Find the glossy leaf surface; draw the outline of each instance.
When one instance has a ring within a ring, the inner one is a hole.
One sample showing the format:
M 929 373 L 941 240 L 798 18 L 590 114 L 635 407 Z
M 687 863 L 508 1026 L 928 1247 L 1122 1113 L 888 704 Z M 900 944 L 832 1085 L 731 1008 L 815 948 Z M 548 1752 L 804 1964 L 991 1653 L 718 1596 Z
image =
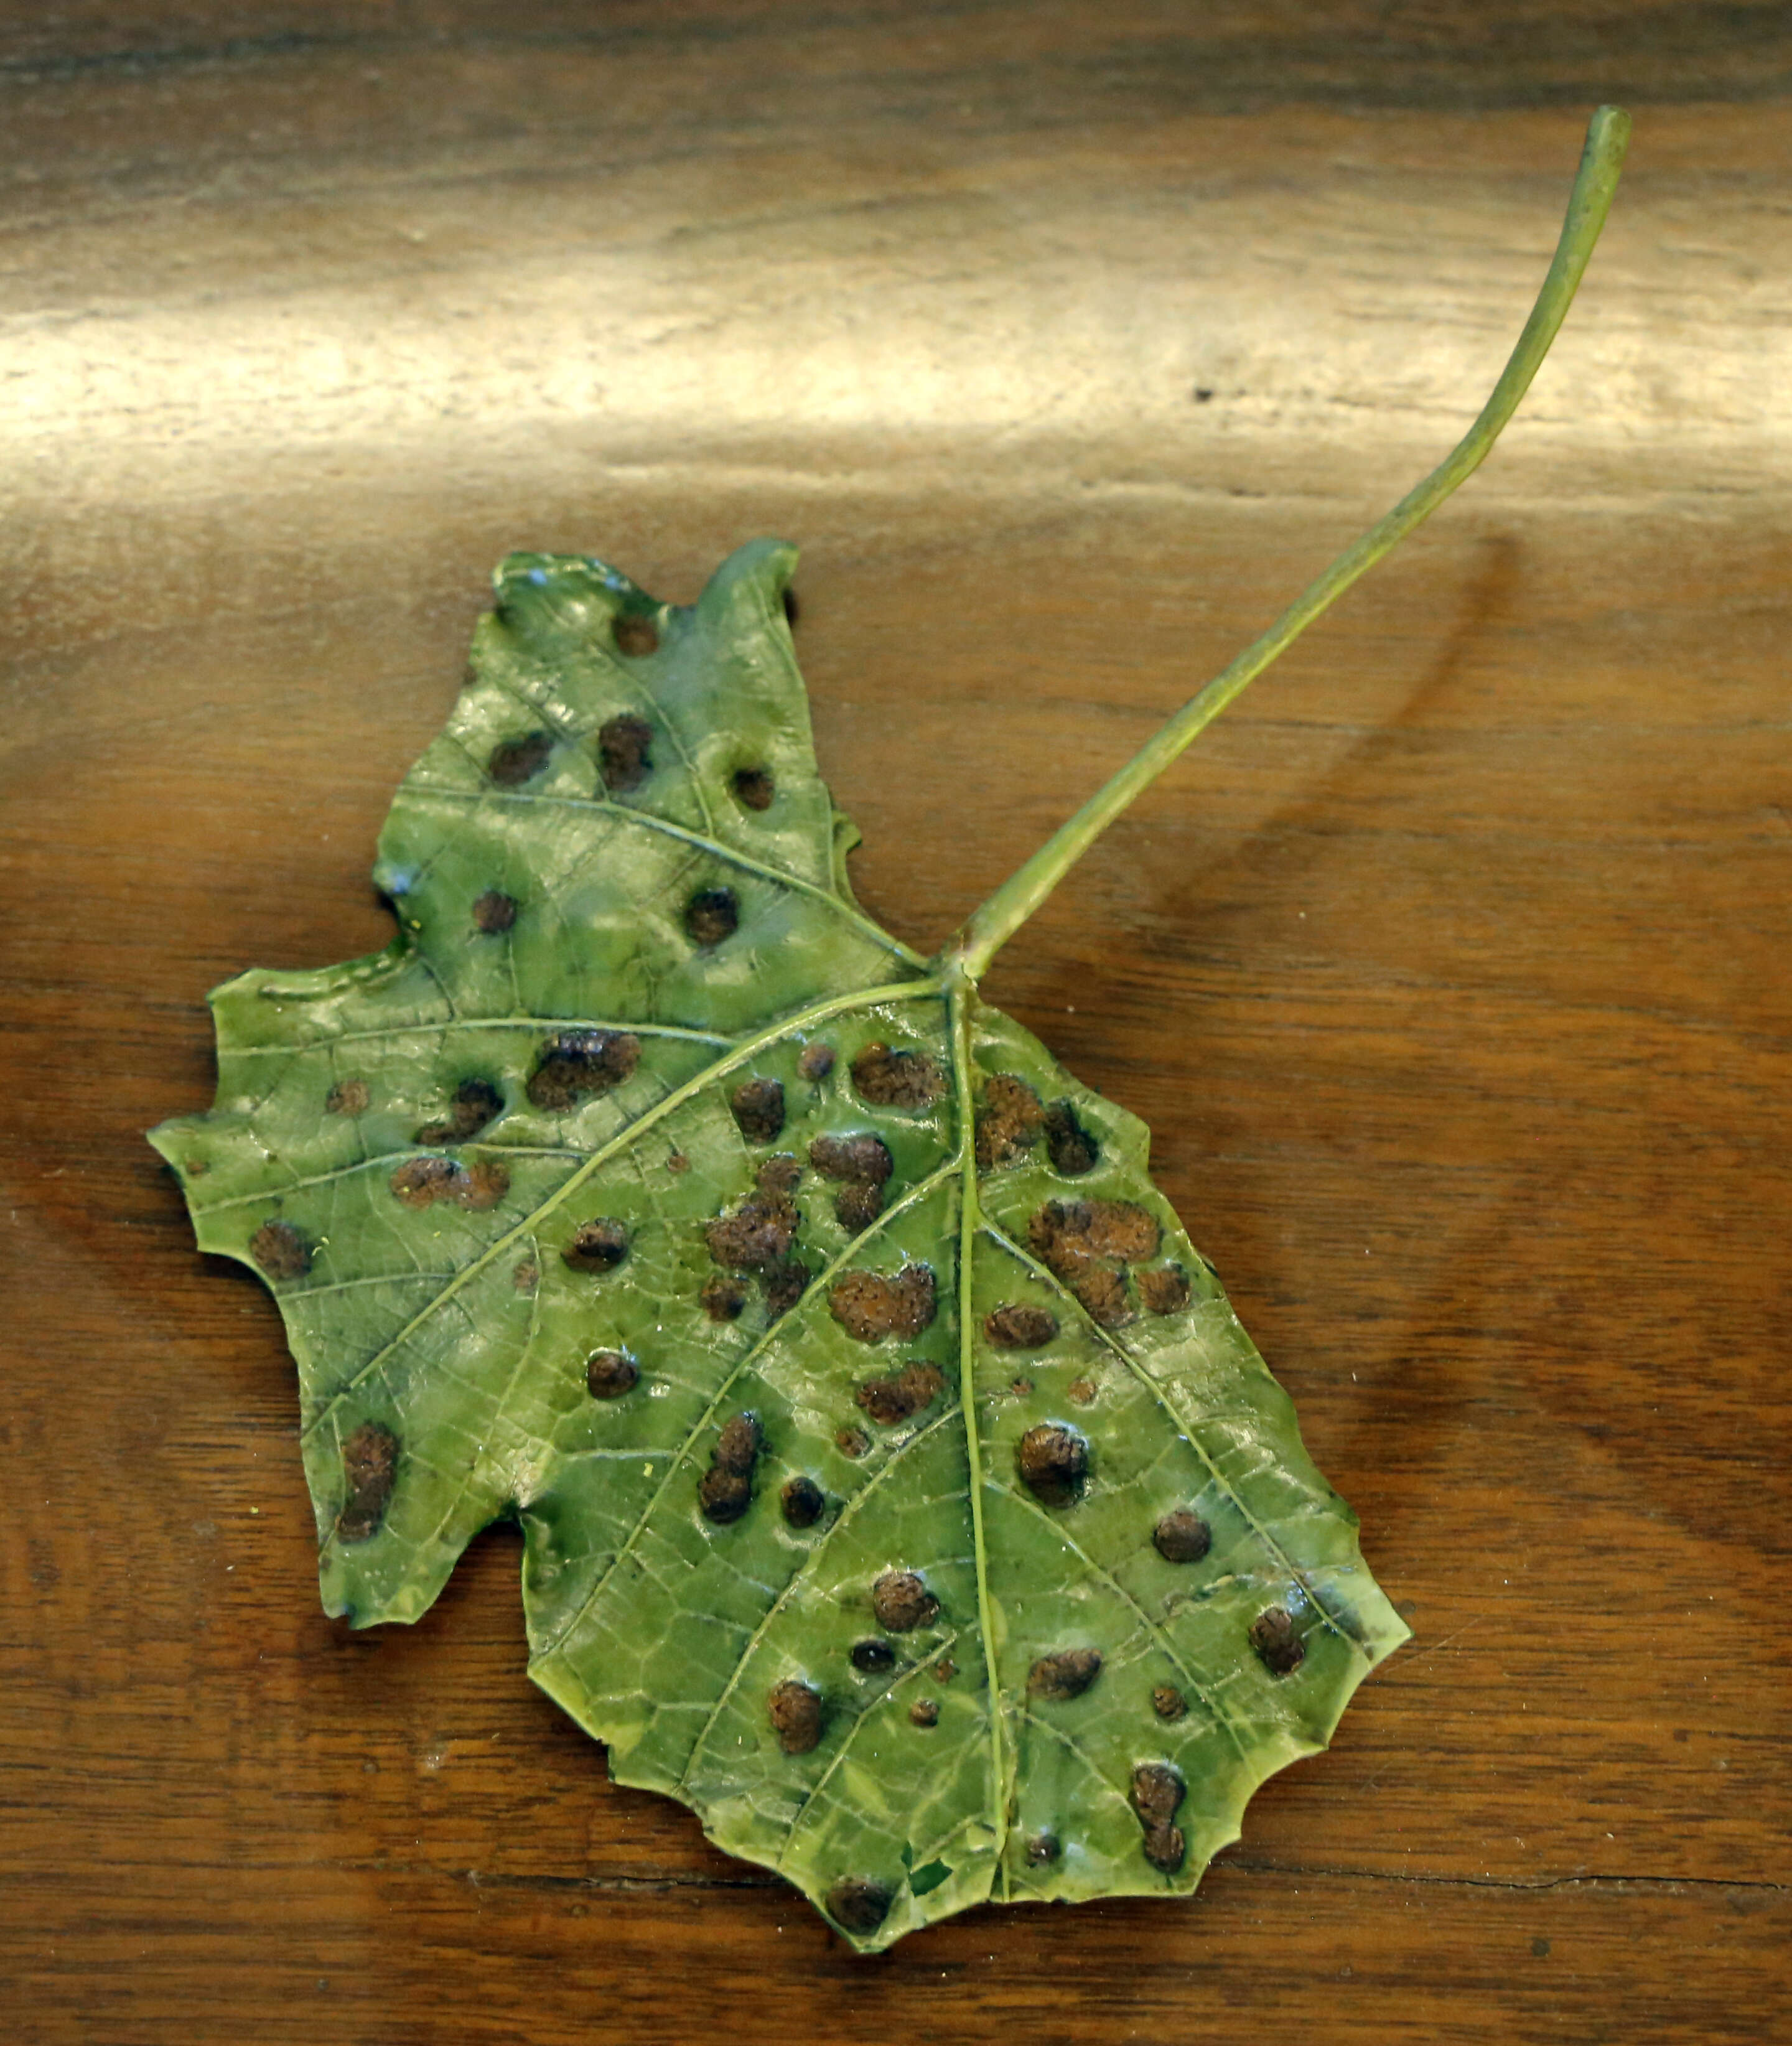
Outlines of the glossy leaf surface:
M 1149 1176 L 1144 1125 L 1074 1082 L 1037 1040 L 874 925 L 852 902 L 843 865 L 852 836 L 820 779 L 781 600 L 794 551 L 762 541 L 732 557 L 691 608 L 661 606 L 604 565 L 573 557 L 512 556 L 451 721 L 401 788 L 376 871 L 401 924 L 385 952 L 315 975 L 249 972 L 214 994 L 221 1086 L 210 1114 L 163 1125 L 153 1140 L 182 1178 L 202 1247 L 251 1264 L 276 1293 L 297 1363 L 326 1608 L 361 1624 L 419 1616 L 474 1534 L 500 1515 L 520 1520 L 531 1674 L 609 1751 L 613 1777 L 683 1799 L 724 1848 L 780 1870 L 866 1949 L 977 1901 L 1188 1891 L 1265 1775 L 1325 1744 L 1356 1684 L 1406 1635 L 1358 1556 L 1354 1518 L 1307 1458 L 1290 1407 Z

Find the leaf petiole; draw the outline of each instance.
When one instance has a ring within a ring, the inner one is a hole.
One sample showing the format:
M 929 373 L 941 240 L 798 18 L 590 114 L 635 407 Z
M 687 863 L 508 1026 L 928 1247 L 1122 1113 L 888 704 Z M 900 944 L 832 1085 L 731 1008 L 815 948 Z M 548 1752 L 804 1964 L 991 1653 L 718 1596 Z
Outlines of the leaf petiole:
M 1511 357 L 1481 414 L 1446 460 L 1333 563 L 1269 628 L 1173 716 L 1150 741 L 978 909 L 941 954 L 940 965 L 950 975 L 977 981 L 1002 944 L 1040 907 L 1089 846 L 1234 698 L 1362 574 L 1427 519 L 1481 464 L 1518 406 L 1545 357 L 1569 308 L 1609 210 L 1632 124 L 1624 110 L 1605 105 L 1593 115 L 1558 243 L 1540 292 Z

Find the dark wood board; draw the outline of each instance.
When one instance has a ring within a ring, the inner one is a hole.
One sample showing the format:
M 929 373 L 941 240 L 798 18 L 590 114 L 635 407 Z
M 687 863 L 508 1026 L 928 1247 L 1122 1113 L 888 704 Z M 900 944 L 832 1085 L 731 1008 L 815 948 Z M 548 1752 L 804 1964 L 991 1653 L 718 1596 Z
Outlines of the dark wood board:
M 13 593 L 0 618 L 4 1395 L 0 1423 L 0 2009 L 21 2041 L 87 2042 L 956 2041 L 1748 2041 L 1792 2036 L 1792 1789 L 1788 1782 L 1792 1007 L 1792 11 L 1776 5 L 161 5 L 0 10 L 0 488 Z M 246 965 L 320 966 L 384 942 L 366 870 L 391 789 L 450 705 L 492 563 L 513 545 L 598 550 L 679 600 L 732 544 L 766 531 L 801 542 L 799 635 L 825 772 L 865 834 L 854 878 L 872 912 L 928 948 L 1451 440 L 1484 396 L 1540 277 L 1589 106 L 1629 102 L 1637 139 L 1607 243 L 1530 405 L 1482 476 L 1205 737 L 998 961 L 986 991 L 1153 1129 L 1156 1172 L 1284 1383 L 1415 1639 L 1360 1693 L 1332 1749 L 1272 1782 L 1192 1902 L 975 1912 L 863 1962 L 776 1880 L 716 1854 L 682 1808 L 608 1785 L 601 1754 L 526 1679 L 512 1537 L 485 1535 L 423 1623 L 355 1635 L 322 1618 L 278 1318 L 241 1270 L 203 1257 L 143 1129 L 210 1098 L 207 988 Z

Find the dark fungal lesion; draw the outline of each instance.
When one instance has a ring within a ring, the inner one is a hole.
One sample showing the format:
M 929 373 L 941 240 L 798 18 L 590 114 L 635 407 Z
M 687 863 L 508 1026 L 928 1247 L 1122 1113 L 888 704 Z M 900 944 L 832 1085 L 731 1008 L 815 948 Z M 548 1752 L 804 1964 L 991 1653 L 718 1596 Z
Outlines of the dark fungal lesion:
M 1103 1658 L 1094 1648 L 1083 1647 L 1059 1650 L 1037 1659 L 1029 1669 L 1027 1693 L 1030 1698 L 1050 1702 L 1064 1702 L 1078 1698 L 1091 1689 L 1101 1673 Z
M 1020 1438 L 1016 1447 L 1016 1468 L 1020 1479 L 1041 1503 L 1056 1508 L 1072 1505 L 1082 1496 L 1089 1466 L 1088 1444 L 1080 1434 L 1057 1423 L 1045 1423 L 1029 1429 Z
M 787 1525 L 802 1531 L 815 1526 L 826 1511 L 826 1498 L 820 1486 L 807 1474 L 798 1474 L 788 1480 L 780 1492 L 781 1511 Z
M 1161 1238 L 1160 1226 L 1146 1209 L 1130 1202 L 1053 1199 L 1043 1203 L 1029 1220 L 1028 1234 L 1032 1252 L 1068 1289 L 1099 1326 L 1118 1327 L 1133 1318 L 1133 1307 L 1126 1278 L 1131 1265 L 1156 1255 Z
M 716 886 L 697 890 L 687 901 L 683 920 L 687 935 L 699 949 L 711 950 L 733 935 L 740 925 L 739 899 L 732 887 Z
M 1188 1709 L 1186 1697 L 1180 1689 L 1172 1685 L 1161 1685 L 1154 1688 L 1151 1695 L 1153 1709 L 1158 1718 L 1168 1723 L 1174 1723 L 1184 1718 Z
M 1187 1853 L 1184 1831 L 1172 1822 L 1186 1792 L 1180 1773 L 1165 1763 L 1142 1763 L 1134 1770 L 1129 1798 L 1144 1831 L 1143 1852 L 1148 1862 L 1164 1873 L 1174 1873 L 1181 1867 Z
M 292 1222 L 276 1218 L 261 1225 L 249 1240 L 249 1254 L 260 1269 L 270 1279 L 284 1281 L 302 1277 L 310 1272 L 312 1251 L 306 1236 Z
M 548 1040 L 542 1048 L 525 1089 L 529 1100 L 537 1108 L 552 1112 L 569 1111 L 584 1097 L 606 1093 L 627 1080 L 634 1072 L 640 1058 L 641 1042 L 632 1033 L 594 1029 L 562 1033 Z
M 991 1075 L 984 1085 L 982 1100 L 976 1114 L 975 1144 L 977 1166 L 981 1172 L 1007 1169 L 1022 1163 L 1037 1144 L 1044 1121 L 1044 1110 L 1035 1089 L 1017 1075 L 1000 1073 Z
M 853 1668 L 861 1674 L 874 1676 L 885 1674 L 895 1669 L 898 1658 L 896 1650 L 889 1642 L 873 1637 L 862 1639 L 852 1645 L 848 1658 Z
M 562 1253 L 564 1263 L 574 1271 L 589 1274 L 602 1274 L 614 1270 L 625 1260 L 630 1250 L 630 1237 L 626 1225 L 616 1218 L 596 1218 L 580 1226 Z
M 995 1348 L 1006 1350 L 1029 1350 L 1040 1349 L 1054 1340 L 1059 1326 L 1056 1316 L 1041 1307 L 1028 1303 L 1005 1303 L 994 1308 L 983 1320 L 983 1331 L 987 1340 Z
M 820 1742 L 825 1720 L 823 1696 L 809 1684 L 797 1679 L 786 1679 L 772 1687 L 767 1700 L 768 1718 L 782 1752 L 796 1756 L 812 1751 Z
M 1153 1533 L 1153 1545 L 1164 1561 L 1180 1565 L 1199 1562 L 1207 1556 L 1211 1546 L 1211 1531 L 1207 1523 L 1191 1508 L 1178 1507 L 1164 1513 L 1157 1522 Z
M 342 1442 L 342 1451 L 346 1496 L 334 1527 L 338 1540 L 355 1545 L 371 1538 L 380 1527 L 395 1487 L 400 1450 L 397 1436 L 381 1423 L 371 1421 L 362 1423 Z
M 890 1633 L 903 1633 L 931 1623 L 939 1615 L 940 1604 L 917 1572 L 891 1569 L 881 1573 L 871 1586 L 871 1600 L 873 1612 L 880 1625 Z
M 593 1399 L 607 1401 L 621 1398 L 635 1388 L 639 1380 L 639 1369 L 635 1361 L 624 1352 L 612 1349 L 601 1349 L 593 1353 L 587 1361 L 586 1380 L 588 1391 Z
M 365 1112 L 370 1102 L 370 1091 L 366 1082 L 357 1076 L 340 1079 L 332 1086 L 326 1097 L 324 1106 L 326 1113 L 353 1118 Z
M 658 624 L 651 616 L 639 612 L 623 612 L 615 616 L 612 625 L 612 639 L 618 652 L 629 658 L 642 658 L 657 651 L 661 641 Z
M 516 898 L 503 891 L 493 889 L 484 892 L 472 903 L 471 915 L 475 928 L 482 935 L 496 936 L 508 932 L 516 923 L 519 906 Z
M 809 1155 L 811 1165 L 825 1178 L 840 1183 L 834 1203 L 836 1218 L 851 1233 L 859 1234 L 869 1227 L 882 1211 L 885 1188 L 894 1168 L 889 1148 L 876 1135 L 864 1133 L 849 1137 L 821 1135 L 811 1144 Z
M 1139 1272 L 1136 1276 L 1141 1299 L 1147 1311 L 1160 1317 L 1179 1311 L 1188 1304 L 1192 1291 L 1188 1275 L 1176 1264 L 1168 1265 Z
M 419 1127 L 412 1141 L 423 1145 L 440 1146 L 468 1141 L 504 1113 L 504 1102 L 501 1091 L 489 1079 L 473 1078 L 463 1080 L 456 1088 L 444 1118 Z
M 487 773 L 491 781 L 499 787 L 510 788 L 521 786 L 536 777 L 546 764 L 554 747 L 551 735 L 546 731 L 538 730 L 498 743 L 488 758 Z
M 749 1295 L 746 1285 L 732 1275 L 716 1274 L 706 1280 L 699 1294 L 699 1302 L 709 1319 L 716 1323 L 730 1323 L 738 1319 L 747 1304 Z
M 836 1055 L 832 1047 L 825 1043 L 817 1042 L 805 1046 L 798 1059 L 798 1070 L 801 1078 L 812 1084 L 818 1084 L 832 1073 L 836 1063 Z
M 1269 1607 L 1253 1621 L 1248 1632 L 1250 1645 L 1269 1673 L 1277 1678 L 1290 1674 L 1305 1658 L 1305 1646 L 1290 1613 L 1280 1604 Z
M 730 1113 L 743 1139 L 752 1145 L 774 1143 L 782 1131 L 786 1119 L 785 1091 L 781 1082 L 773 1078 L 755 1078 L 747 1079 L 734 1089 L 729 1098 Z
M 836 1882 L 826 1894 L 823 1905 L 828 1917 L 848 1932 L 863 1935 L 878 1929 L 887 1916 L 895 1894 L 889 1885 L 870 1878 L 849 1877 Z
M 892 1277 L 862 1271 L 849 1272 L 836 1282 L 828 1295 L 829 1311 L 835 1321 L 855 1340 L 871 1344 L 892 1336 L 906 1338 L 917 1335 L 933 1321 L 936 1311 L 936 1286 L 932 1268 L 917 1264 L 906 1265 Z
M 713 1260 L 732 1272 L 754 1274 L 763 1289 L 770 1318 L 775 1320 L 797 1304 L 813 1276 L 808 1266 L 792 1253 L 801 1217 L 792 1195 L 801 1172 L 795 1159 L 786 1155 L 770 1159 L 759 1168 L 755 1191 L 734 1208 L 713 1219 L 705 1227 L 705 1241 Z M 701 1296 L 712 1318 L 733 1318 L 716 1311 L 728 1295 L 712 1280 Z
M 1062 1852 L 1061 1843 L 1057 1836 L 1049 1832 L 1041 1832 L 1030 1836 L 1025 1842 L 1024 1851 L 1025 1859 L 1029 1866 L 1037 1868 L 1047 1866 L 1058 1860 Z
M 763 1434 L 756 1415 L 746 1411 L 731 1419 L 721 1429 L 712 1453 L 710 1467 L 699 1482 L 697 1499 L 703 1517 L 716 1525 L 730 1525 L 743 1516 L 751 1500 L 754 1469 L 763 1446 Z
M 863 1383 L 855 1392 L 856 1403 L 879 1426 L 894 1426 L 913 1418 L 937 1400 L 945 1387 L 945 1378 L 940 1368 L 930 1363 L 914 1361 L 892 1376 Z
M 654 735 L 652 725 L 639 716 L 626 713 L 611 717 L 599 728 L 598 753 L 601 777 L 605 789 L 612 795 L 631 793 L 644 783 L 652 769 L 651 747 Z
M 775 798 L 775 781 L 770 768 L 760 766 L 738 769 L 732 778 L 732 786 L 736 799 L 746 809 L 759 813 L 769 809 Z
M 921 1729 L 930 1729 L 939 1724 L 940 1708 L 937 1700 L 929 1697 L 921 1697 L 916 1700 L 910 1706 L 909 1717 L 912 1724 Z
M 874 1105 L 912 1109 L 925 1108 L 944 1097 L 946 1089 L 944 1077 L 937 1061 L 926 1052 L 909 1048 L 892 1048 L 879 1041 L 867 1044 L 854 1058 L 851 1069 L 853 1084 L 861 1098 Z
M 469 1167 L 454 1159 L 434 1155 L 409 1159 L 394 1169 L 388 1183 L 391 1192 L 403 1206 L 415 1210 L 425 1210 L 442 1201 L 473 1212 L 487 1212 L 498 1206 L 509 1191 L 510 1176 L 507 1168 L 497 1160 L 480 1160 Z
M 1080 1121 L 1070 1100 L 1061 1099 L 1052 1104 L 1045 1115 L 1045 1130 L 1049 1157 L 1054 1169 L 1064 1176 L 1075 1177 L 1087 1174 L 1099 1162 L 1101 1153 L 1098 1140 Z

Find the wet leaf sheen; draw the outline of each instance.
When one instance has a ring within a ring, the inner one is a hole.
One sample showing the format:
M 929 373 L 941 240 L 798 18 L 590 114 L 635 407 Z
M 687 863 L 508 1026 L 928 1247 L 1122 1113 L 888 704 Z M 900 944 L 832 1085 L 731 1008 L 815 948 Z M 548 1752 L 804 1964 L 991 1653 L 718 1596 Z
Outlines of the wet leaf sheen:
M 854 836 L 821 783 L 781 600 L 794 550 L 760 541 L 727 561 L 693 608 L 660 606 L 612 569 L 581 558 L 510 557 L 453 717 L 397 795 L 376 871 L 401 927 L 384 952 L 311 975 L 251 971 L 214 993 L 221 1081 L 215 1108 L 153 1133 L 184 1185 L 202 1246 L 253 1265 L 279 1299 L 297 1364 L 326 1608 L 362 1625 L 419 1616 L 474 1534 L 497 1515 L 519 1520 L 532 1676 L 609 1751 L 613 1777 L 682 1798 L 724 1848 L 779 1870 L 865 1949 L 977 1901 L 1189 1891 L 1265 1775 L 1325 1744 L 1355 1685 L 1406 1633 L 1361 1562 L 1352 1515 L 1307 1458 L 1291 1409 L 1148 1174 L 1144 1125 L 1074 1081 L 1033 1037 L 879 929 L 852 902 L 843 862 Z

